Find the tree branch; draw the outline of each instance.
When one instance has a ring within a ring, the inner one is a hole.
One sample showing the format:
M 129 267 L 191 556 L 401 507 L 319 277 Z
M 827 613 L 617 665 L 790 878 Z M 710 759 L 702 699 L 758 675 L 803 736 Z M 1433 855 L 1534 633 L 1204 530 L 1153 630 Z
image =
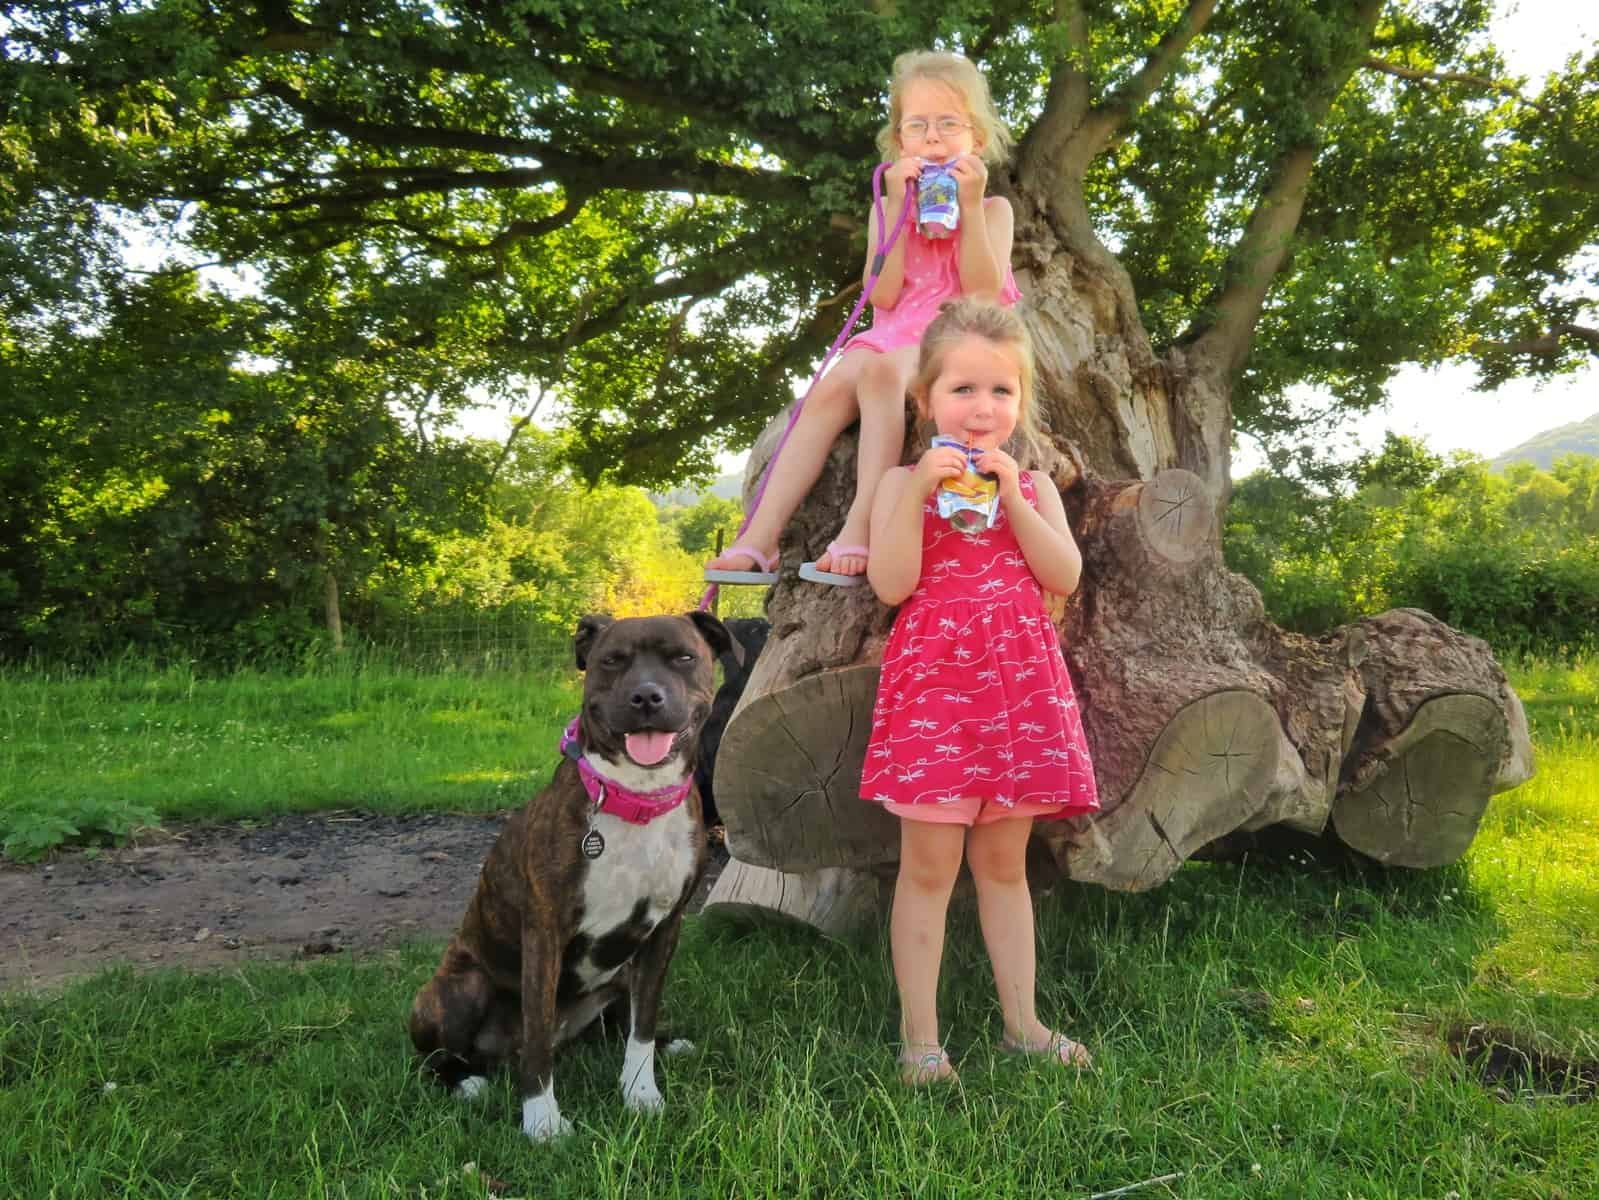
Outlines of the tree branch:
M 314 102 L 280 82 L 269 82 L 261 90 L 297 110 L 308 124 L 374 147 L 443 149 L 537 159 L 540 168 L 498 172 L 448 173 L 440 167 L 416 168 L 437 173 L 432 181 L 455 187 L 525 186 L 551 177 L 567 183 L 641 191 L 678 191 L 730 195 L 753 199 L 774 199 L 792 195 L 796 180 L 792 176 L 701 161 L 683 163 L 677 160 L 614 157 L 604 158 L 561 151 L 545 140 L 473 131 L 361 121 Z M 382 194 L 352 194 L 357 203 L 382 198 Z M 289 206 L 298 207 L 322 202 L 314 197 L 304 197 Z
M 1546 115 L 1552 115 L 1553 111 L 1549 106 L 1527 97 L 1513 84 L 1470 73 L 1422 70 L 1404 67 L 1373 56 L 1369 56 L 1362 63 L 1363 67 L 1405 80 L 1430 84 L 1462 84 L 1481 90 L 1493 91 L 1510 97 L 1523 105 Z
M 740 128 L 767 148 L 791 157 L 813 157 L 835 148 L 800 136 L 791 121 L 774 124 L 747 121 L 706 98 L 694 97 L 681 82 L 636 80 L 581 64 L 577 47 L 568 47 L 568 53 L 549 52 L 562 41 L 563 29 L 550 23 L 536 21 L 525 11 L 521 18 L 534 50 L 533 59 L 554 81 L 575 93 L 603 95 L 669 115 L 685 117 L 715 126 Z M 419 38 L 403 36 L 357 37 L 344 30 L 319 27 L 302 22 L 279 4 L 273 4 L 265 35 L 253 47 L 264 54 L 305 53 L 323 54 L 342 49 L 358 60 L 375 47 L 389 53 L 396 51 L 420 70 L 430 69 L 465 77 L 494 76 L 496 64 L 446 49 Z M 512 59 L 506 53 L 504 67 L 508 71 L 525 68 L 528 60 Z
M 653 391 L 654 404 L 658 407 L 664 403 L 666 389 L 671 377 L 671 368 L 681 349 L 683 330 L 695 302 L 692 298 L 682 302 L 668 324 L 664 345 L 661 352 L 661 359 L 656 375 Z
M 1017 155 L 1019 179 L 1058 182 L 1068 178 L 1081 179 L 1081 169 L 1070 173 L 1065 163 L 1067 149 L 1087 115 L 1090 103 L 1088 75 L 1078 65 L 1077 54 L 1087 47 L 1088 35 L 1087 18 L 1080 0 L 1055 0 L 1055 23 L 1064 36 L 1066 52 L 1049 67 L 1050 81 L 1042 112 L 1021 140 Z M 1055 197 L 1037 196 L 1041 208 L 1048 208 L 1050 199 L 1064 195 L 1069 198 L 1081 189 L 1069 187 L 1052 189 Z
M 513 221 L 491 239 L 480 242 L 466 242 L 446 237 L 414 223 L 396 218 L 361 215 L 355 219 L 326 214 L 297 223 L 284 232 L 291 234 L 298 230 L 337 225 L 356 226 L 363 228 L 397 228 L 411 235 L 427 246 L 445 253 L 464 255 L 488 254 L 497 256 L 516 243 L 541 238 L 570 224 L 577 217 L 591 197 L 591 193 L 570 190 L 561 209 L 538 219 Z
M 1218 0 L 1189 0 L 1187 8 L 1156 46 L 1137 73 L 1092 112 L 1082 131 L 1089 155 L 1097 155 L 1121 131 L 1155 91 L 1166 81 L 1177 66 L 1193 41 L 1209 25 Z
M 1303 210 L 1318 147 L 1304 142 L 1287 147 L 1269 173 L 1267 184 L 1224 268 L 1222 283 L 1202 307 L 1202 315 L 1181 340 L 1190 344 L 1199 368 L 1226 377 L 1234 376 L 1246 360 L 1270 286 L 1288 258 Z M 1313 86 L 1304 104 L 1312 128 L 1320 128 L 1337 96 L 1360 65 L 1360 58 L 1353 57 L 1333 67 Z M 1364 45 L 1368 45 L 1382 7 L 1382 0 L 1360 0 L 1356 21 Z
M 489 472 L 489 484 L 494 483 L 508 458 L 517 439 L 533 420 L 550 390 L 558 383 L 565 371 L 565 362 L 571 347 L 578 343 L 580 334 L 589 317 L 591 305 L 590 298 L 586 295 L 579 305 L 579 311 L 558 345 L 555 361 L 550 372 L 548 381 L 540 380 L 540 395 L 529 410 L 514 422 Z
M 607 307 L 588 316 L 583 326 L 584 341 L 604 335 L 619 327 L 630 310 L 660 302 L 687 299 L 697 302 L 725 289 L 749 274 L 752 261 L 770 260 L 770 234 L 755 231 L 718 249 L 700 269 L 651 282 L 648 286 L 624 293 Z
M 1546 332 L 1536 337 L 1509 342 L 1505 342 L 1483 339 L 1474 344 L 1476 349 L 1510 355 L 1523 355 L 1545 357 L 1553 356 L 1562 352 L 1562 337 L 1570 337 L 1585 343 L 1592 353 L 1599 354 L 1599 330 L 1568 323 L 1556 323 Z

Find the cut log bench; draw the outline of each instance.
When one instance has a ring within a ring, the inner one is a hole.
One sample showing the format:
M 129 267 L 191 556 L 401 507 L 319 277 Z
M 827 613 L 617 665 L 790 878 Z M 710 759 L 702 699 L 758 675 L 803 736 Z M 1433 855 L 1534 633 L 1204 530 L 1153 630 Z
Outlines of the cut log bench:
M 1470 844 L 1490 797 L 1532 776 L 1532 753 L 1522 706 L 1487 645 L 1415 609 L 1395 609 L 1312 638 L 1283 631 L 1268 621 L 1257 589 L 1222 563 L 1216 507 L 1198 475 L 1168 468 L 1143 481 L 1096 480 L 1075 457 L 1047 447 L 1028 451 L 1035 470 L 1058 486 L 1085 561 L 1079 592 L 1053 608 L 1093 754 L 1102 809 L 1092 817 L 1037 823 L 1030 868 L 1121 890 L 1143 890 L 1164 882 L 1188 859 L 1234 835 L 1279 826 L 1334 838 L 1381 864 L 1424 869 L 1456 861 Z M 717 792 L 731 857 L 707 903 L 712 910 L 781 915 L 836 935 L 877 917 L 891 892 L 898 851 L 897 820 L 858 796 L 882 651 L 893 617 L 868 588 L 821 587 L 785 574 L 767 596 L 772 633 L 724 736 L 717 763 Z M 784 536 L 783 562 L 813 558 L 840 524 L 853 477 L 851 447 L 842 448 Z

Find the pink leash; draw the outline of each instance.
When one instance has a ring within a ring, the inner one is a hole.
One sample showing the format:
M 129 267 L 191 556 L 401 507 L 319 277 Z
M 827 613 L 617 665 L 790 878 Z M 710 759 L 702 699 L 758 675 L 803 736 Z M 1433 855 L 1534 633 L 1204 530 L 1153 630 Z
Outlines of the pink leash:
M 885 242 L 883 236 L 886 223 L 882 205 L 882 178 L 890 163 L 880 163 L 875 170 L 872 183 L 874 207 L 878 222 L 880 246 L 873 259 L 870 277 L 846 322 L 822 361 L 805 393 L 794 407 L 779 441 L 761 474 L 749 508 L 734 540 L 735 546 L 753 520 L 765 491 L 771 473 L 802 411 L 804 404 L 847 339 L 862 312 L 886 262 L 886 257 L 901 234 L 911 208 L 911 193 L 915 186 L 914 181 L 907 181 L 907 195 L 897 222 Z M 711 583 L 701 598 L 698 607 L 702 612 L 708 610 L 719 590 L 719 585 Z

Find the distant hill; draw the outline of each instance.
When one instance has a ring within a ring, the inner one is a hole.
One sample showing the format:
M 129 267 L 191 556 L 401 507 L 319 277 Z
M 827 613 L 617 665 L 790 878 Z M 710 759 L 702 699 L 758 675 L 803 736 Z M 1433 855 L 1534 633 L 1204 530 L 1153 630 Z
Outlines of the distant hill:
M 1491 469 L 1499 471 L 1516 462 L 1529 462 L 1544 470 L 1548 470 L 1556 459 L 1567 454 L 1582 454 L 1599 456 L 1599 412 L 1583 420 L 1547 430 L 1494 458 L 1489 464 Z
M 707 493 L 723 499 L 737 500 L 741 496 L 743 477 L 742 472 L 719 477 L 707 488 L 684 487 L 665 494 L 652 493 L 650 498 L 659 508 L 678 507 L 692 507 Z

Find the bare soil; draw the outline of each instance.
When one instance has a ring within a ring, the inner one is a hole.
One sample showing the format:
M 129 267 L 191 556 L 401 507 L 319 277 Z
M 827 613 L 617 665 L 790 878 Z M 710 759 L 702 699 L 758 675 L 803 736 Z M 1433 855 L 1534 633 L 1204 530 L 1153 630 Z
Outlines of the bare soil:
M 0 862 L 0 991 L 47 988 L 110 966 L 213 968 L 253 961 L 283 961 L 348 950 L 362 954 L 414 939 L 447 936 L 455 929 L 475 885 L 482 861 L 509 814 L 428 814 L 397 817 L 347 812 L 286 817 L 269 822 L 178 827 L 142 834 L 129 845 L 92 855 L 71 851 L 39 865 Z M 718 845 L 694 906 L 701 904 L 722 858 Z

